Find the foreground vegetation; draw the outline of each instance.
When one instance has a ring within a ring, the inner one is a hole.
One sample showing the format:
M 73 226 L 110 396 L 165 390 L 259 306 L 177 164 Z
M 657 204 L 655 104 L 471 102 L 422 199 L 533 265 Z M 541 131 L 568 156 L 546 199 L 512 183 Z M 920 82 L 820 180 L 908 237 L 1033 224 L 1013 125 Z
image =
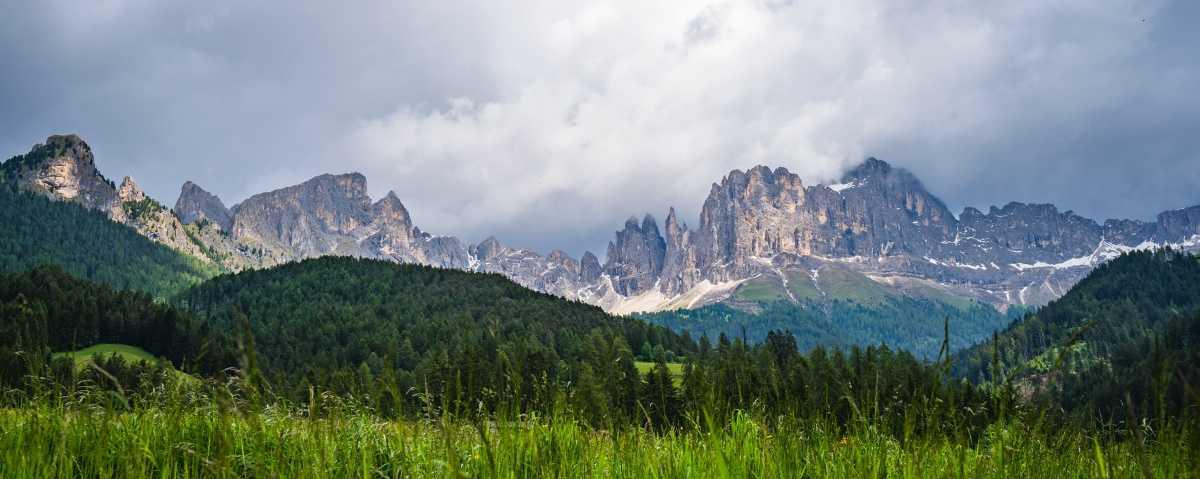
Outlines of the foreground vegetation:
M 1180 433 L 1161 434 L 1157 439 L 1116 441 L 1071 430 L 1049 430 L 1018 421 L 992 424 L 977 437 L 917 436 L 901 439 L 864 424 L 845 430 L 831 423 L 782 421 L 774 425 L 739 412 L 723 427 L 709 429 L 703 422 L 659 434 L 639 427 L 597 431 L 569 418 L 531 416 L 515 421 L 472 422 L 437 419 L 385 421 L 363 412 L 345 411 L 313 419 L 302 411 L 269 410 L 245 415 L 215 407 L 178 410 L 154 408 L 121 413 L 41 407 L 0 411 L 0 474 L 10 478 L 41 477 L 662 477 L 1098 477 L 1194 477 L 1198 471 L 1195 447 Z
M 0 276 L 0 477 L 578 477 L 1200 477 L 1200 361 L 1193 345 L 1200 342 L 1194 279 L 1200 279 L 1197 259 L 1171 253 L 1137 253 L 1113 261 L 1043 312 L 1032 313 L 987 343 L 954 356 L 948 331 L 933 361 L 884 346 L 808 349 L 790 332 L 768 331 L 759 343 L 721 334 L 696 338 L 519 287 L 504 277 L 348 258 L 324 258 L 212 279 L 167 301 L 81 279 L 51 266 Z

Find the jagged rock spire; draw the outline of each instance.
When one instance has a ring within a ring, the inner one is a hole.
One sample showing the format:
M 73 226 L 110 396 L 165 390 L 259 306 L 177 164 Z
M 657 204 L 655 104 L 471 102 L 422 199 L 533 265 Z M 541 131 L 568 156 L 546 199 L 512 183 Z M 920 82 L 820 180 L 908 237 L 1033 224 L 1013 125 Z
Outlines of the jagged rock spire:
M 232 212 L 228 209 L 218 197 L 210 193 L 191 181 L 187 181 L 182 185 L 180 195 L 176 202 L 173 210 L 184 224 L 192 224 L 203 220 L 207 220 L 218 226 L 223 231 L 230 231 L 233 220 Z
M 636 217 L 630 217 L 625 223 L 624 229 L 616 233 L 615 241 L 609 243 L 607 261 L 603 270 L 614 279 L 614 287 L 621 295 L 630 295 L 642 292 L 653 286 L 662 270 L 666 249 L 666 244 L 658 229 L 654 216 L 647 214 L 639 225 Z

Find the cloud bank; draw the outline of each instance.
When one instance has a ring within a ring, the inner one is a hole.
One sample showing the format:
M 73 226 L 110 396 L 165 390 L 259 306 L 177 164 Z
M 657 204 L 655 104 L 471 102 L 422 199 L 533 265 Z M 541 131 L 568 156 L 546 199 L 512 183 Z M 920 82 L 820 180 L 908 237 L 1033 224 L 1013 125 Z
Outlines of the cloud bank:
M 836 178 L 843 169 L 872 155 L 913 171 L 955 209 L 1009 201 L 1051 202 L 1093 217 L 1149 217 L 1163 209 L 1200 203 L 1200 97 L 1200 61 L 1194 53 L 1200 9 L 1191 2 L 1106 1 L 950 2 L 801 1 L 647 2 L 358 2 L 353 9 L 333 9 L 323 2 L 248 2 L 216 8 L 191 2 L 130 1 L 13 4 L 0 32 L 0 56 L 8 66 L 0 85 L 2 150 L 15 155 L 51 132 L 78 131 L 94 146 L 102 169 L 113 176 L 133 174 L 153 195 L 170 204 L 187 178 L 232 202 L 324 172 L 362 171 L 376 197 L 395 189 L 423 229 L 476 241 L 492 233 L 506 243 L 538 249 L 598 250 L 627 216 L 649 212 L 661 219 L 671 205 L 693 224 L 711 184 L 731 169 L 763 164 L 788 167 L 811 183 Z

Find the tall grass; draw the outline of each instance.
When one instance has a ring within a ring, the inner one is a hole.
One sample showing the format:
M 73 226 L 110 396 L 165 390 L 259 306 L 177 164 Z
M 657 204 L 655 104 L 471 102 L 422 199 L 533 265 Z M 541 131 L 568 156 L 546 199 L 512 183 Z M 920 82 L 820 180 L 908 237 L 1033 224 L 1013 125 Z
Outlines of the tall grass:
M 1153 442 L 1109 441 L 1077 431 L 1042 431 L 1020 422 L 996 423 L 973 441 L 959 441 L 946 437 L 923 437 L 903 441 L 865 426 L 847 434 L 819 421 L 800 422 L 775 418 L 774 425 L 740 412 L 722 428 L 686 427 L 658 433 L 635 427 L 611 431 L 591 429 L 565 417 L 528 416 L 512 421 L 472 421 L 439 419 L 389 421 L 349 409 L 312 418 L 300 410 L 290 411 L 269 407 L 255 413 L 240 413 L 216 404 L 203 408 L 147 408 L 120 412 L 104 409 L 73 409 L 42 405 L 0 410 L 0 476 L 8 478 L 77 477 L 627 477 L 1129 477 L 1196 477 L 1194 445 L 1189 443 L 1186 432 L 1160 433 Z

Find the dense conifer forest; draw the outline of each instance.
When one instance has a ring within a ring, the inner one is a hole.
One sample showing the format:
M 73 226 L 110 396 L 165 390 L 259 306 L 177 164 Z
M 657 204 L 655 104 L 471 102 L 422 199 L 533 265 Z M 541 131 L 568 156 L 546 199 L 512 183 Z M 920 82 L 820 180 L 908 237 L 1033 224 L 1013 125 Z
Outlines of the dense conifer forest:
M 998 386 L 1019 387 L 1024 394 L 1085 416 L 1099 416 L 1114 420 L 1125 419 L 1132 404 L 1153 417 L 1177 416 L 1195 408 L 1200 379 L 1200 258 L 1170 250 L 1131 252 L 1100 266 L 1061 298 L 1021 318 L 989 340 L 955 354 L 953 371 L 957 376 Z
M 850 346 L 888 345 L 893 348 L 909 351 L 923 359 L 934 359 L 942 346 L 944 323 L 949 320 L 951 346 L 956 349 L 970 345 L 1015 318 L 998 312 L 992 306 L 967 300 L 958 305 L 926 298 L 896 296 L 887 298 L 878 304 L 865 305 L 856 301 L 840 299 L 822 302 L 807 301 L 801 304 L 784 301 L 773 301 L 757 304 L 757 312 L 720 303 L 691 310 L 668 311 L 635 315 L 638 319 L 688 333 L 694 337 L 724 335 L 743 338 L 752 343 L 762 342 L 773 331 L 789 332 L 796 336 L 800 350 L 809 350 L 819 345 L 844 349 Z
M 679 475 L 701 464 L 700 450 L 722 451 L 724 476 L 782 474 L 790 468 L 835 467 L 842 471 L 966 471 L 1003 476 L 1062 468 L 1076 473 L 1126 475 L 1152 467 L 1178 474 L 1197 469 L 1187 453 L 1195 450 L 1197 299 L 1197 258 L 1166 251 L 1129 254 L 1097 270 L 1063 299 L 1017 321 L 993 340 L 954 354 L 947 334 L 931 360 L 888 346 L 811 347 L 791 332 L 770 330 L 756 343 L 725 334 L 694 336 L 526 289 L 500 276 L 344 257 L 324 257 L 257 271 L 220 275 L 164 300 L 73 276 L 54 265 L 0 275 L 0 389 L 0 426 L 20 432 L 23 442 L 48 446 L 58 437 L 72 437 L 74 463 L 59 453 L 38 454 L 18 471 L 185 471 L 248 475 L 294 470 L 262 455 L 273 447 L 289 447 L 310 472 L 329 454 L 342 455 L 357 447 L 376 452 L 333 475 L 372 470 L 391 477 L 412 474 L 456 475 L 447 466 L 489 475 L 501 469 L 581 474 L 612 475 L 617 468 L 636 467 L 640 475 L 665 466 Z M 199 453 L 163 452 L 153 461 L 112 462 L 110 453 L 169 438 L 187 443 L 221 437 L 240 446 L 211 443 Z M 160 360 L 131 361 L 114 354 L 85 363 L 55 354 L 96 344 L 119 344 L 140 347 Z M 132 433 L 109 436 L 114 446 L 99 449 L 95 434 L 129 422 L 153 424 L 153 437 Z M 388 454 L 398 439 L 437 461 Z M 661 452 L 630 457 L 620 451 L 647 447 Z M 352 447 L 334 437 L 358 438 Z M 638 359 L 655 363 L 638 372 Z M 58 420 L 92 410 L 73 422 Z
M 103 214 L 69 202 L 53 201 L 42 196 L 13 190 L 13 185 L 0 181 L 0 254 L 0 272 L 21 272 L 40 265 L 55 264 L 78 277 L 108 284 L 116 288 L 140 290 L 161 298 L 167 297 L 216 274 L 216 269 L 146 238 L 127 226 L 112 222 Z

